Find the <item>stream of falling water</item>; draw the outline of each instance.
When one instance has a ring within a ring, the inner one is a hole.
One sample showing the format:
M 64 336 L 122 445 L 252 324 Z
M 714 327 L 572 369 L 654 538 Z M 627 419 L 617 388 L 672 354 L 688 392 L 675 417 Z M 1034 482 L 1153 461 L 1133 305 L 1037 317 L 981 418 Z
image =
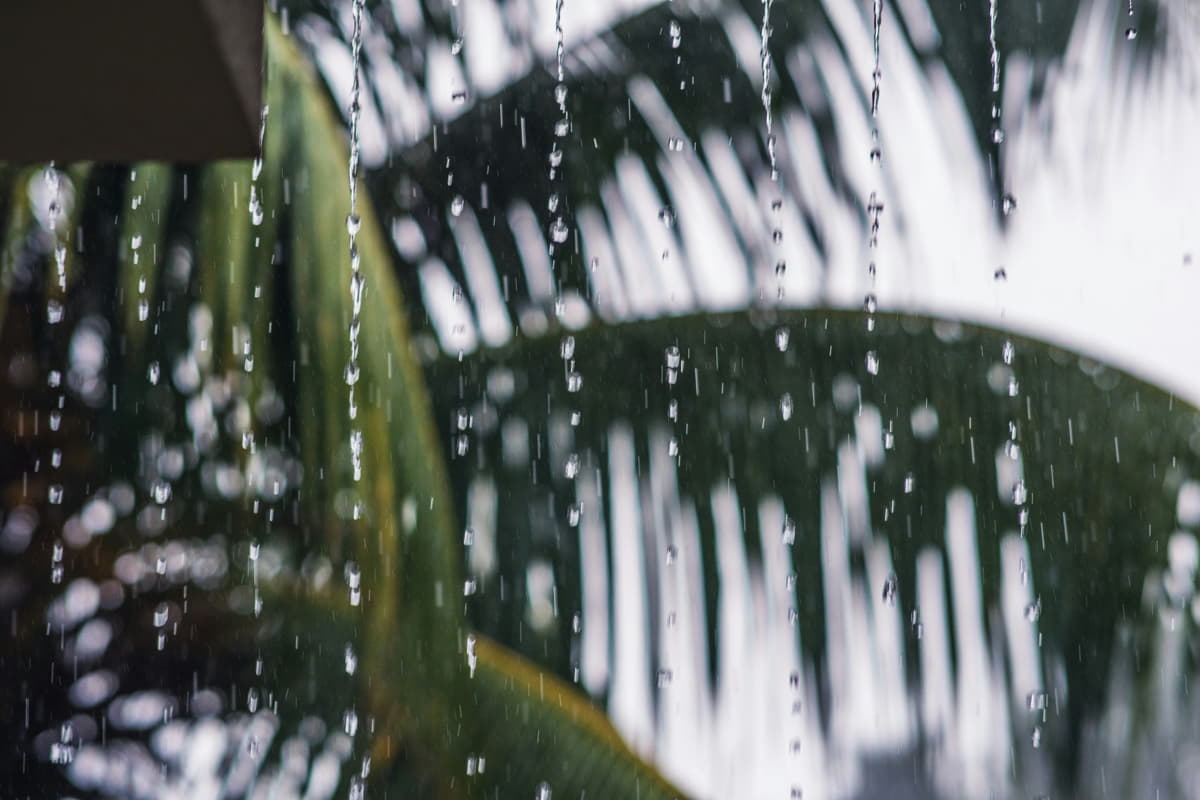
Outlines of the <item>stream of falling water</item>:
M 348 415 L 352 424 L 350 442 L 353 476 L 356 482 L 361 481 L 363 437 L 362 430 L 355 422 L 358 412 L 355 396 L 355 387 L 360 375 L 358 359 L 362 304 L 365 288 L 365 281 L 360 268 L 360 259 L 356 239 L 361 223 L 357 210 L 357 189 L 360 155 L 359 124 L 361 111 L 360 98 L 360 85 L 362 33 L 362 18 L 365 0 L 353 0 L 352 62 L 353 66 L 349 128 L 350 135 L 349 180 L 350 207 L 346 222 L 349 239 L 349 256 L 351 268 L 350 292 L 352 303 L 352 312 L 348 335 L 350 351 L 344 379 L 348 387 Z
M 362 33 L 362 22 L 365 0 L 353 0 L 352 62 L 353 66 L 349 125 L 350 145 L 348 174 L 349 186 L 349 212 L 345 221 L 349 237 L 349 256 L 351 268 L 350 294 L 352 303 L 351 319 L 348 332 L 350 351 L 345 373 L 345 381 L 348 387 L 348 414 L 351 425 L 350 439 L 353 479 L 356 483 L 362 479 L 363 433 L 357 421 L 358 410 L 355 399 L 355 389 L 360 373 L 358 361 L 362 303 L 365 289 L 356 239 L 361 223 L 357 210 L 358 179 L 361 150 L 359 124 L 361 111 L 360 96 Z M 364 747 L 362 769 L 350 776 L 349 793 L 350 800 L 362 800 L 365 796 L 366 779 L 370 763 L 369 744 Z M 349 560 L 344 567 L 352 607 L 361 605 L 361 570 L 355 562 Z M 355 738 L 359 725 L 355 703 L 351 704 L 343 713 L 343 729 L 348 737 Z M 357 662 L 352 643 L 347 643 L 345 650 L 345 671 L 353 687 Z M 361 501 L 355 500 L 353 517 L 357 520 L 361 513 Z
M 56 269 L 58 297 L 52 298 L 47 302 L 47 320 L 50 325 L 57 325 L 63 320 L 65 310 L 66 270 L 66 244 L 61 240 L 59 230 L 59 217 L 63 215 L 62 176 L 52 162 L 43 175 L 51 192 L 48 207 L 48 226 Z M 62 370 L 51 369 L 48 376 L 48 386 L 56 390 L 54 404 L 48 414 L 50 431 L 57 431 L 61 424 L 61 416 L 65 401 Z M 61 537 L 56 539 L 52 549 L 51 582 L 57 584 L 62 582 L 64 573 L 63 559 L 64 545 Z M 64 492 L 63 486 L 51 478 L 48 489 L 48 500 L 53 505 L 61 504 Z M 63 453 L 55 446 L 51 451 L 50 462 L 51 474 L 56 476 L 61 464 Z
M 870 160 L 876 167 L 882 167 L 882 152 L 877 119 L 881 92 L 881 78 L 880 41 L 883 6 L 882 0 L 873 0 L 872 11 L 872 33 L 873 55 L 872 86 L 870 101 L 870 112 L 872 118 Z M 875 326 L 874 314 L 877 309 L 876 285 L 877 281 L 877 262 L 874 254 L 877 248 L 881 217 L 884 207 L 879 191 L 875 188 L 869 195 L 867 207 L 868 227 L 868 247 L 872 254 L 868 264 L 869 289 L 864 299 L 864 308 L 867 313 L 867 331 L 873 331 Z M 865 356 L 865 367 L 871 375 L 877 375 L 879 368 L 879 358 L 876 350 L 868 350 Z

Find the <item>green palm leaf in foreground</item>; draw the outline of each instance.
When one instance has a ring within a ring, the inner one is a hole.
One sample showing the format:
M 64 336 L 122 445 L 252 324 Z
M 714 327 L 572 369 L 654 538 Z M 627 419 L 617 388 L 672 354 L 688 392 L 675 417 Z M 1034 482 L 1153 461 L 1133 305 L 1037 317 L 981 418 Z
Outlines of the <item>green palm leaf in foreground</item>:
M 4 316 L 4 351 L 34 372 L 5 392 L 13 463 L 6 471 L 5 508 L 43 522 L 33 542 L 5 541 L 3 606 L 12 608 L 17 656 L 0 657 L 9 688 L 0 711 L 6 726 L 27 718 L 28 737 L 6 753 L 3 793 L 26 794 L 60 780 L 105 794 L 144 794 L 134 770 L 118 766 L 151 750 L 169 763 L 152 793 L 201 790 L 188 750 L 169 751 L 128 713 L 133 696 L 197 736 L 214 712 L 206 698 L 215 690 L 230 748 L 208 768 L 227 769 L 226 795 L 282 781 L 288 773 L 261 766 L 286 757 L 315 730 L 345 729 L 324 739 L 335 764 L 346 761 L 352 741 L 363 759 L 322 773 L 320 757 L 298 784 L 317 796 L 368 772 L 371 783 L 425 796 L 532 796 L 541 785 L 614 797 L 631 787 L 645 798 L 678 795 L 632 755 L 586 698 L 494 644 L 479 640 L 477 674 L 468 674 L 456 528 L 421 375 L 410 353 L 403 307 L 375 215 L 365 206 L 359 244 L 367 286 L 358 383 L 365 475 L 359 484 L 351 480 L 345 370 L 349 316 L 344 142 L 336 118 L 309 66 L 272 21 L 268 28 L 268 99 L 263 164 L 224 163 L 193 170 L 146 164 L 132 169 L 96 168 L 75 183 L 84 241 L 73 260 L 63 325 L 45 326 L 39 294 L 48 269 L 46 236 L 28 214 L 24 189 L 41 174 L 21 173 L 8 196 L 5 279 L 14 313 Z M 101 337 L 104 368 L 93 396 L 74 385 L 61 430 L 91 442 L 86 457 L 27 479 L 56 440 L 24 420 L 56 401 L 45 385 L 50 368 L 80 370 L 65 337 L 86 328 Z M 123 630 L 120 645 L 86 656 L 92 682 L 67 692 L 54 670 L 83 647 L 90 615 L 109 630 Z M 130 593 L 71 616 L 71 599 L 124 583 Z M 107 716 L 113 730 L 102 739 L 76 712 L 81 702 Z M 65 536 L 64 585 L 51 581 L 50 560 Z M 28 751 L 71 767 L 19 768 Z M 69 487 L 63 502 L 44 503 L 51 480 Z M 469 757 L 487 759 L 488 768 L 472 779 L 464 774 Z M 23 696 L 44 698 L 28 717 Z M 233 743 L 250 741 L 253 766 Z M 96 523 L 95 504 L 118 518 Z M 46 686 L 28 687 L 38 674 L 52 675 Z M 60 640 L 44 638 L 47 618 Z

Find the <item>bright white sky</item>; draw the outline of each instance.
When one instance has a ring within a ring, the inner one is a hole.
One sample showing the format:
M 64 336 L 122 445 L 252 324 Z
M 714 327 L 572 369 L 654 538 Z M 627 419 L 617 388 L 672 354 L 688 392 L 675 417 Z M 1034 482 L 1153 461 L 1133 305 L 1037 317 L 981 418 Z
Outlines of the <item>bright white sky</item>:
M 865 264 L 876 260 L 879 309 L 908 309 L 1002 325 L 1101 357 L 1200 403 L 1200 149 L 1194 145 L 1200 126 L 1200 11 L 1190 0 L 1162 0 L 1161 16 L 1167 44 L 1135 65 L 1124 0 L 1085 0 L 1066 54 L 1037 103 L 1030 98 L 1031 66 L 1022 54 L 1002 54 L 1004 140 L 1000 168 L 1017 207 L 1004 226 L 997 224 L 996 199 L 957 90 L 940 64 L 918 64 L 893 15 L 900 14 L 917 39 L 933 43 L 937 36 L 922 0 L 905 0 L 886 7 L 882 31 L 880 128 L 882 167 L 869 161 L 871 121 L 865 107 L 873 61 L 868 3 L 823 0 L 845 55 L 820 34 L 775 62 L 775 69 L 824 94 L 837 122 L 840 163 L 859 199 L 877 190 L 885 205 L 877 252 L 867 250 L 862 208 L 837 196 L 828 180 L 810 120 L 783 108 L 775 119 L 786 192 L 780 219 L 783 245 L 770 243 L 768 206 L 780 191 L 765 180 L 751 184 L 731 158 L 723 136 L 713 134 L 672 153 L 665 144 L 678 127 L 658 87 L 636 79 L 629 83 L 629 98 L 665 145 L 660 165 L 680 194 L 659 198 L 640 163 L 622 163 L 604 191 L 603 209 L 581 208 L 574 219 L 585 253 L 600 260 L 595 276 L 605 316 L 618 319 L 745 306 L 763 290 L 775 296 L 774 262 L 787 259 L 787 303 L 803 306 L 818 302 L 817 277 L 827 270 L 826 300 L 858 308 L 871 287 Z M 457 9 L 465 43 L 465 75 L 446 44 L 440 56 L 431 49 L 431 75 L 426 97 L 399 72 L 391 77 L 407 117 L 387 120 L 371 106 L 364 115 L 364 159 L 382 159 L 386 127 L 395 138 L 427 129 L 429 116 L 454 117 L 463 109 L 450 98 L 468 84 L 486 96 L 534 66 L 501 35 L 496 0 L 460 0 Z M 506 341 L 513 326 L 488 277 L 468 187 L 468 212 L 455 222 L 467 264 L 478 320 L 451 305 L 451 278 L 437 261 L 422 265 L 427 300 L 448 350 Z M 565 1 L 562 23 L 568 47 L 648 2 L 643 0 Z M 528 32 L 545 64 L 552 59 L 555 37 L 552 2 L 509 2 L 509 23 Z M 757 20 L 730 13 L 723 20 L 743 71 L 760 84 Z M 333 46 L 318 49 L 337 92 L 349 94 L 348 53 Z M 545 248 L 527 210 L 511 209 L 508 217 L 524 253 Z M 821 261 L 801 222 L 798 208 L 814 209 L 827 252 Z M 679 224 L 668 232 L 655 222 L 659 207 L 672 204 Z M 397 20 L 411 20 L 414 0 L 393 0 Z M 749 242 L 754 269 L 746 271 L 740 241 Z M 993 279 L 1002 267 L 1008 280 Z

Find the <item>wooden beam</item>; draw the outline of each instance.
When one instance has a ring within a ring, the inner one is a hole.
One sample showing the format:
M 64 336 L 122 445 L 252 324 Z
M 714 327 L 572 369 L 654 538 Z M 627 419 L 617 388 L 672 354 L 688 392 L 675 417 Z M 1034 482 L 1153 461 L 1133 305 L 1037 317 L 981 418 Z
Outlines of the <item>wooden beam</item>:
M 255 156 L 262 98 L 263 5 L 256 0 L 55 0 L 51 2 L 22 2 L 0 2 L 0 160 L 23 162 L 94 160 L 124 162 L 151 160 L 194 162 L 225 158 L 246 158 Z

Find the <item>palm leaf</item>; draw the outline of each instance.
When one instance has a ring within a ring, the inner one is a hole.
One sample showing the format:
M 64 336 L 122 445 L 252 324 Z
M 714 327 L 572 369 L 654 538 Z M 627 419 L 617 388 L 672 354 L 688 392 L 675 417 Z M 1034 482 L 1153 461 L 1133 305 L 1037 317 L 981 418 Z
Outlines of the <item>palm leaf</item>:
M 1079 743 L 1127 692 L 1149 730 L 1165 724 L 1128 685 L 1114 640 L 1129 619 L 1138 647 L 1154 649 L 1155 624 L 1142 620 L 1144 597 L 1157 598 L 1158 575 L 1184 571 L 1193 530 L 1173 535 L 1198 484 L 1200 412 L 1166 392 L 1082 356 L 992 330 L 916 317 L 881 316 L 870 334 L 859 314 L 816 310 L 765 316 L 694 317 L 574 333 L 572 359 L 562 361 L 560 342 L 547 339 L 431 366 L 436 395 L 470 375 L 469 412 L 482 421 L 472 458 L 450 462 L 458 505 L 477 528 L 471 554 L 480 588 L 472 607 L 475 624 L 567 680 L 581 680 L 612 711 L 623 733 L 688 790 L 723 797 L 744 782 L 762 792 L 787 791 L 789 774 L 820 796 L 840 794 L 838 764 L 859 764 L 859 791 L 869 791 L 881 759 L 913 752 L 944 753 L 931 775 L 945 796 L 975 795 L 972 773 L 1013 781 L 1010 791 L 1073 791 L 1088 780 L 1075 766 L 1097 758 Z M 989 712 L 1001 764 L 984 767 L 947 743 L 969 735 L 971 715 L 950 719 L 924 714 L 922 703 L 959 708 L 973 688 L 999 694 Z M 802 758 L 758 753 L 748 741 L 777 724 L 803 731 Z M 950 686 L 934 677 L 929 635 L 944 648 Z M 1028 710 L 1043 691 L 1060 699 L 1048 722 Z M 527 576 L 538 562 L 550 565 L 554 584 L 541 588 Z M 669 381 L 668 349 L 677 347 L 683 364 L 676 383 Z M 563 374 L 578 368 L 586 378 L 582 391 L 568 392 Z M 544 592 L 552 592 L 556 616 L 537 621 Z M 782 713 L 793 693 L 805 703 L 800 718 Z M 587 377 L 616 374 L 625 379 L 596 388 Z M 1187 679 L 1173 679 L 1160 690 L 1174 698 Z M 879 355 L 877 377 L 863 363 L 868 349 Z M 577 478 L 563 472 L 574 453 L 580 462 Z M 1011 365 L 1003 359 L 1006 340 L 1016 347 Z

